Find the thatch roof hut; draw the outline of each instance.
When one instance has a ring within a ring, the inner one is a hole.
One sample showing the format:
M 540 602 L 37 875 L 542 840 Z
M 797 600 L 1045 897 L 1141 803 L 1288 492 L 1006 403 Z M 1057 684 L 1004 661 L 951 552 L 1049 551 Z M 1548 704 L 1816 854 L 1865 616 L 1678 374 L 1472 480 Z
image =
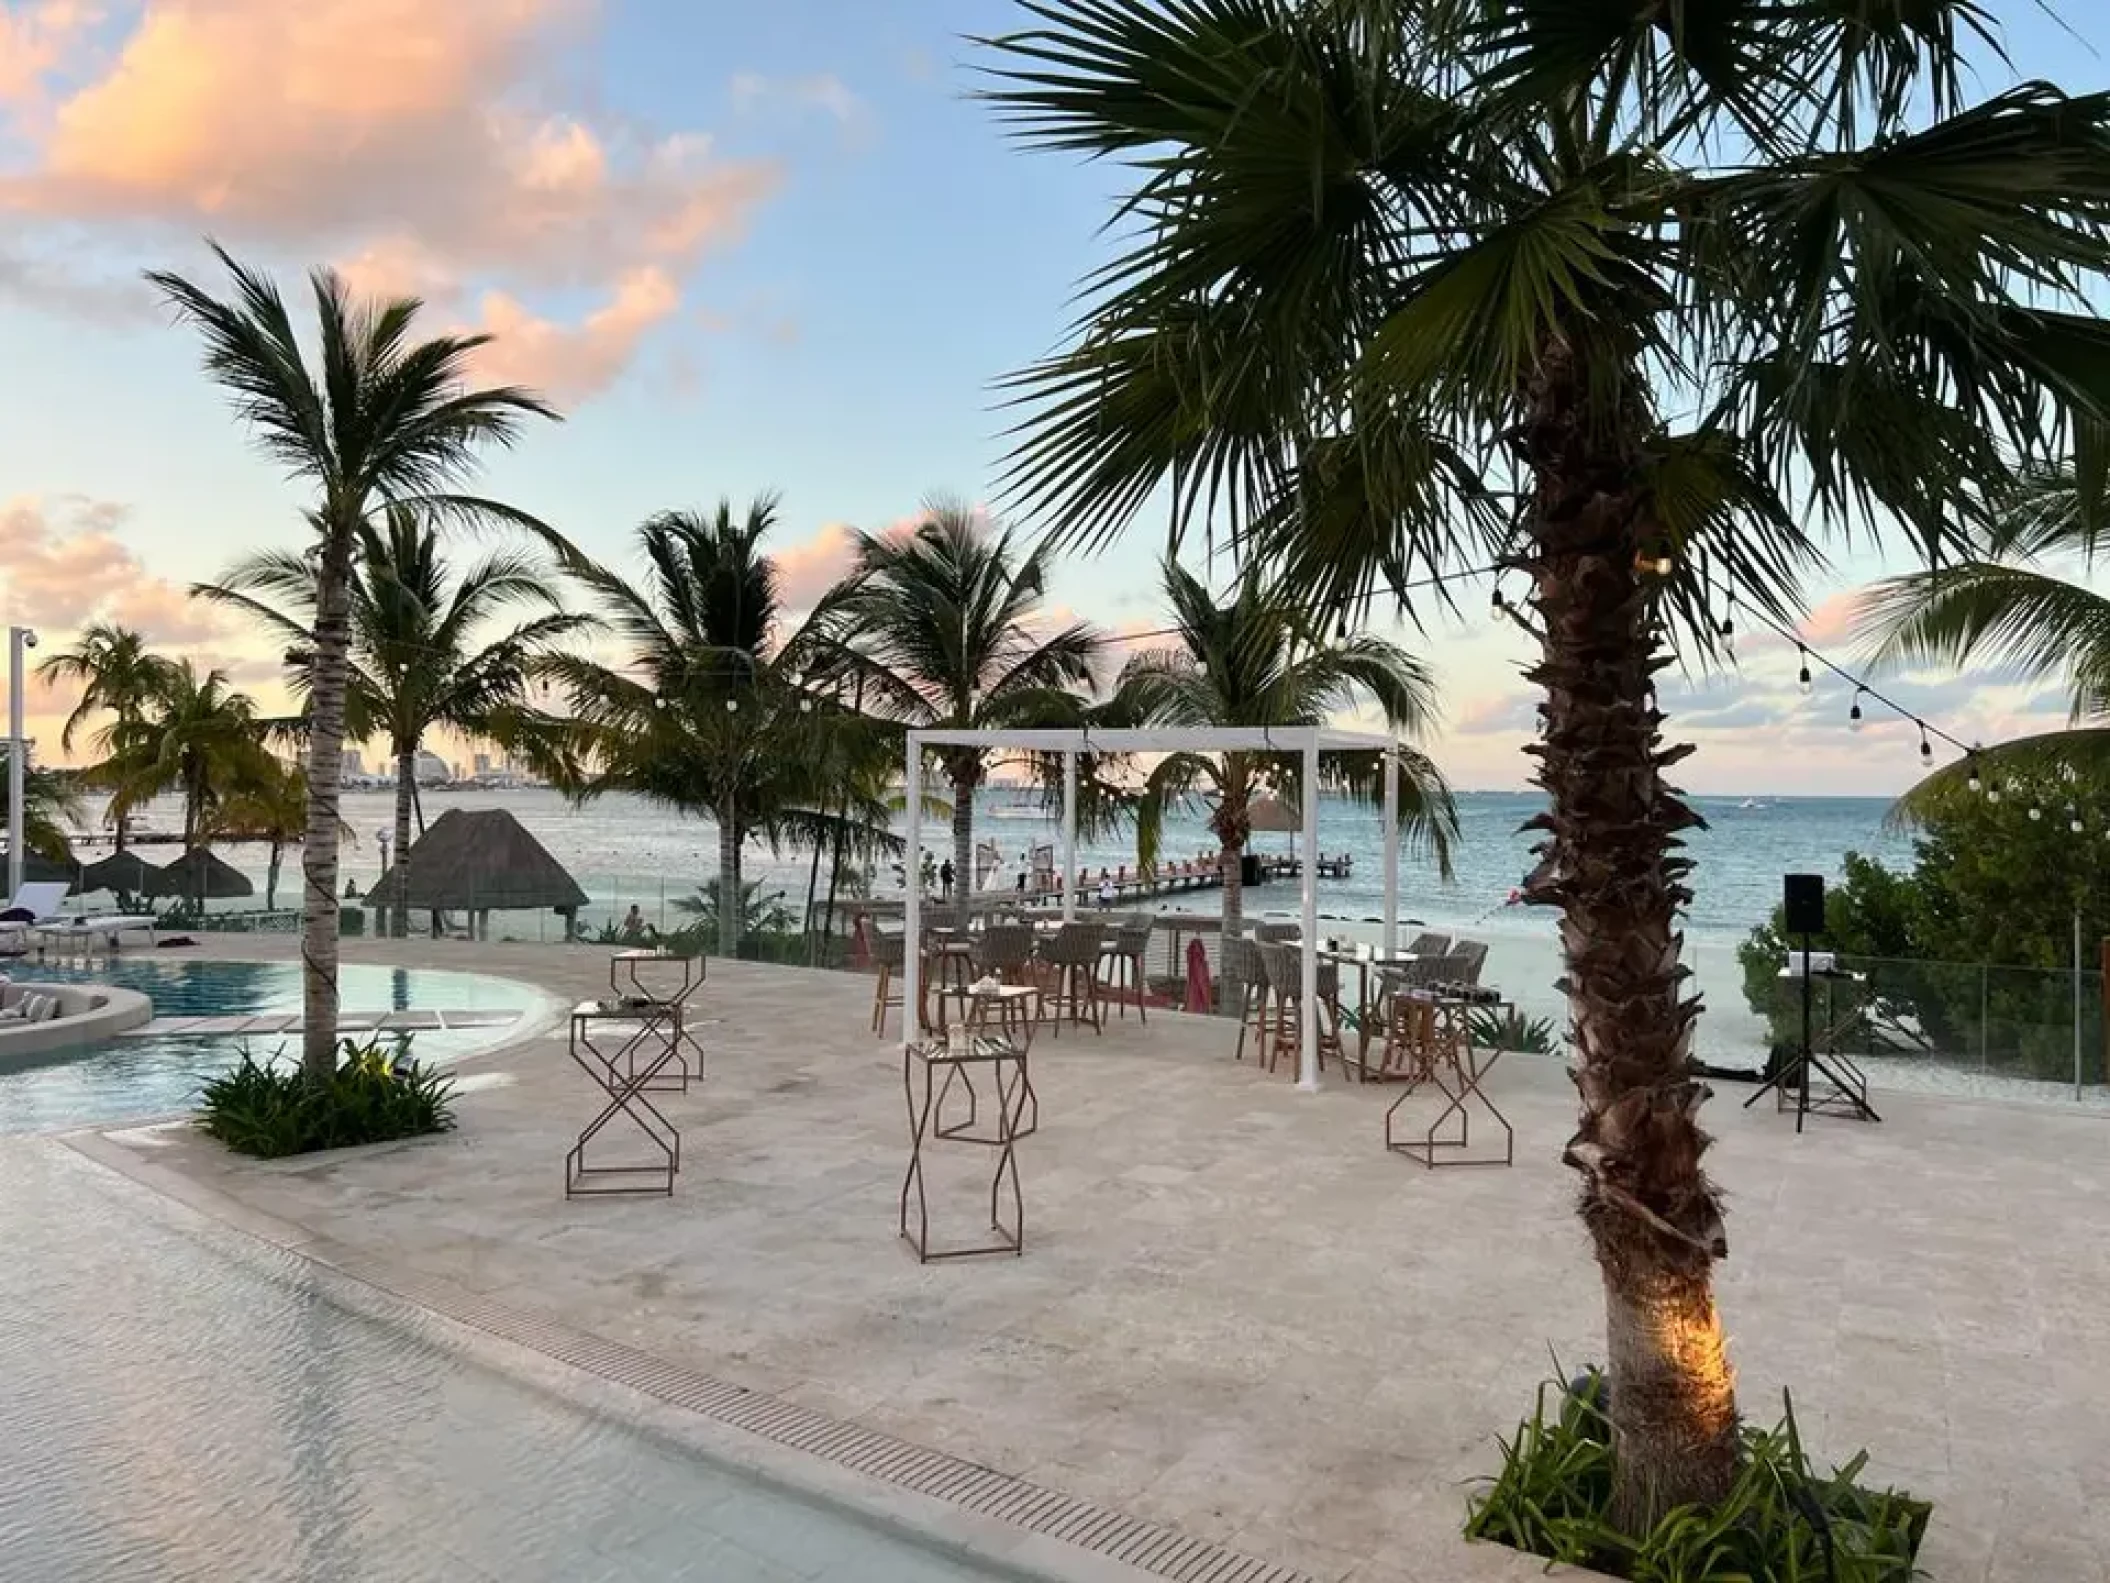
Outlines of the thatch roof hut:
M 446 810 L 410 848 L 407 898 L 398 898 L 400 870 L 393 868 L 367 892 L 368 905 L 392 910 L 403 904 L 412 912 L 551 910 L 571 914 L 590 900 L 575 880 L 511 813 L 502 809 L 453 809 Z
M 124 849 L 87 865 L 80 876 L 80 888 L 85 892 L 119 892 L 136 895 L 149 894 L 159 869 L 133 849 Z
M 254 895 L 254 884 L 248 877 L 206 848 L 192 848 L 162 867 L 147 871 L 145 892 L 147 896 L 215 900 L 248 898 Z

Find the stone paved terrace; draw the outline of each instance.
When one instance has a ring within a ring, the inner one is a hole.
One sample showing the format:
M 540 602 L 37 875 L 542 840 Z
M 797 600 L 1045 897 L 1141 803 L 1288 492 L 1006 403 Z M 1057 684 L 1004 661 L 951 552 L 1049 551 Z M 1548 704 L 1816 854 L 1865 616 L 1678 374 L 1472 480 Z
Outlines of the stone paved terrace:
M 1315 1097 L 1232 1061 L 1230 1025 L 1167 1015 L 1039 1040 L 1033 1056 L 1042 1127 L 1022 1147 L 1026 1256 L 920 1267 L 893 1233 L 907 1143 L 897 1049 L 868 1033 L 869 980 L 715 962 L 704 998 L 712 1070 L 701 1089 L 665 1102 L 683 1132 L 685 1166 L 673 1199 L 565 1201 L 561 1158 L 593 1097 L 548 1033 L 480 1058 L 453 1137 L 295 1165 L 244 1165 L 179 1130 L 117 1136 L 151 1180 L 167 1169 L 382 1268 L 557 1320 L 655 1357 L 1328 1579 L 1429 1583 L 1538 1576 L 1537 1563 L 1457 1538 L 1464 1493 L 1551 1367 L 1595 1357 L 1601 1322 L 1598 1286 L 1557 1160 L 1573 1097 L 1555 1061 L 1505 1059 L 1491 1084 L 1519 1130 L 1515 1169 L 1429 1172 L 1381 1149 L 1380 1116 L 1393 1091 L 1328 1082 Z M 1722 1291 L 1747 1413 L 1771 1421 L 1790 1386 L 1808 1439 L 1829 1457 L 1871 1448 L 1872 1472 L 1939 1503 L 1923 1564 L 1941 1583 L 2089 1583 L 2110 1578 L 2110 1214 L 2110 1121 L 2052 1110 L 1887 1097 L 1880 1128 L 1743 1111 L 1734 1091 L 1710 1109 L 1732 1220 Z M 580 998 L 606 986 L 606 949 L 350 941 L 347 958 L 490 971 Z M 292 943 L 249 939 L 230 955 L 291 951 Z

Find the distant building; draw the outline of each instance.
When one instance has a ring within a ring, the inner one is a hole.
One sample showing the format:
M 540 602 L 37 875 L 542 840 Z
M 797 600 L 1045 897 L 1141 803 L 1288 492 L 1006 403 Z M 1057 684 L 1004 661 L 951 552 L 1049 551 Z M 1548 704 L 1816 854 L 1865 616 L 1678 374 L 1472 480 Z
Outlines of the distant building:
M 493 773 L 493 766 L 491 756 L 487 753 L 480 752 L 473 755 L 472 766 L 472 774 L 478 778 L 489 778 Z
M 355 749 L 347 748 L 343 750 L 341 776 L 350 779 L 364 778 L 367 773 L 361 752 Z
M 431 784 L 451 781 L 454 777 L 449 765 L 436 754 L 428 750 L 422 750 L 417 753 L 414 763 L 414 779 L 420 784 Z

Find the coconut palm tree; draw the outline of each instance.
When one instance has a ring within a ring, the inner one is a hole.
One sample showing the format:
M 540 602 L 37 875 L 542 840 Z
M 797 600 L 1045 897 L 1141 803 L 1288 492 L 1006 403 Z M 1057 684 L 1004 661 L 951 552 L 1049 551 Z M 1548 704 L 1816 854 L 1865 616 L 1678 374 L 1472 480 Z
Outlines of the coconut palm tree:
M 143 633 L 116 623 L 94 622 L 82 629 L 73 647 L 55 653 L 37 665 L 37 676 L 48 684 L 79 684 L 80 697 L 61 728 L 61 747 L 70 752 L 80 731 L 92 718 L 108 716 L 91 742 L 96 751 L 107 756 L 114 731 L 137 723 L 151 702 L 167 688 L 173 667 L 168 659 L 150 651 Z M 121 851 L 128 845 L 129 819 L 115 819 L 115 845 Z
M 67 828 L 78 825 L 84 809 L 78 773 L 30 764 L 26 767 L 24 781 L 24 844 L 27 851 L 57 863 L 71 864 L 74 860 Z M 0 742 L 0 777 L 6 774 L 9 745 Z M 4 812 L 0 812 L 0 830 L 5 830 Z M 10 844 L 14 832 L 6 831 Z
M 306 824 L 306 784 L 303 770 L 273 758 L 251 779 L 218 804 L 210 834 L 215 840 L 263 842 L 269 847 L 264 902 L 266 910 L 274 910 L 285 845 L 301 840 Z M 350 832 L 341 828 L 339 837 L 348 839 Z
M 203 342 L 205 371 L 226 395 L 264 453 L 312 491 L 306 515 L 316 565 L 307 731 L 308 829 L 303 844 L 303 1064 L 315 1076 L 334 1072 L 336 1059 L 338 928 L 338 810 L 350 675 L 352 580 L 361 530 L 384 505 L 405 505 L 444 523 L 501 521 L 543 532 L 539 523 L 495 502 L 457 492 L 487 447 L 511 445 L 525 417 L 555 417 L 554 410 L 529 391 L 475 385 L 473 359 L 487 336 L 416 337 L 421 304 L 414 298 L 357 300 L 341 277 L 326 268 L 310 276 L 318 336 L 311 356 L 275 283 L 214 247 L 232 288 L 224 300 L 176 273 L 152 272 L 146 278 Z
M 532 554 L 500 550 L 457 571 L 429 517 L 399 505 L 358 526 L 351 591 L 345 720 L 349 737 L 386 739 L 396 769 L 394 841 L 398 894 L 407 896 L 417 759 L 428 733 L 443 728 L 471 737 L 516 736 L 533 720 L 528 701 L 534 663 L 554 645 L 592 629 L 591 617 L 562 611 L 550 567 Z M 245 612 L 286 642 L 296 695 L 312 697 L 310 636 L 316 625 L 316 570 L 309 558 L 286 552 L 263 552 L 242 562 L 219 583 L 193 587 L 198 597 Z M 398 906 L 392 913 L 392 933 L 407 934 L 408 911 Z M 493 633 L 492 624 L 517 611 L 525 618 Z
M 1560 910 L 1582 1115 L 1566 1153 L 1606 1293 L 1616 1521 L 1636 1532 L 1676 1505 L 1723 1497 L 1738 1463 L 1737 1410 L 1711 1278 L 1726 1245 L 1688 1053 L 1698 1008 L 1679 960 L 1691 813 L 1668 778 L 1686 748 L 1664 743 L 1652 678 L 1665 663 L 1707 664 L 1721 649 L 1725 593 L 1786 621 L 1815 540 L 1851 528 L 1906 537 L 1931 556 L 1978 513 L 1977 491 L 2103 414 L 2110 332 L 2090 310 L 2110 265 L 2110 99 L 2031 82 L 1968 101 L 1980 78 L 1965 53 L 1996 27 L 1982 1 L 1558 5 L 1519 0 L 1018 0 L 1026 30 L 988 45 L 994 103 L 1028 144 L 1127 165 L 1119 251 L 1089 280 L 1075 338 L 1012 384 L 1021 412 L 1008 492 L 1065 546 L 1103 546 L 1150 509 L 1175 543 L 1219 529 L 1332 618 L 1380 597 L 1424 609 L 1431 579 L 1501 569 L 1538 654 L 1529 679 L 1544 692 L 1535 776 L 1550 801 L 1528 899 Z
M 1144 722 L 1171 727 L 1320 726 L 1336 713 L 1372 703 L 1396 732 L 1422 734 L 1434 719 L 1434 683 L 1422 662 L 1394 643 L 1365 633 L 1331 636 L 1288 593 L 1249 569 L 1221 600 L 1181 564 L 1167 558 L 1163 571 L 1177 645 L 1133 653 L 1120 675 L 1116 696 Z M 1224 934 L 1238 933 L 1242 922 L 1241 861 L 1251 833 L 1250 805 L 1265 783 L 1294 783 L 1302 774 L 1301 754 L 1166 754 L 1148 773 L 1138 811 L 1138 862 L 1145 867 L 1155 864 L 1167 809 L 1199 791 L 1211 802 L 1209 826 L 1220 842 Z M 1418 752 L 1401 753 L 1399 815 L 1405 835 L 1431 850 L 1448 877 L 1450 844 L 1458 826 L 1448 787 L 1434 765 Z M 1367 798 L 1382 795 L 1381 767 L 1371 754 L 1328 754 L 1320 771 L 1334 785 Z
M 964 504 L 935 500 L 907 536 L 861 535 L 843 613 L 857 673 L 866 681 L 873 710 L 908 727 L 974 730 L 1070 726 L 1084 721 L 1087 704 L 1079 690 L 1090 686 L 1107 640 L 1082 621 L 1043 631 L 1037 625 L 1046 591 L 1048 556 L 1039 548 L 1026 551 L 1013 531 L 990 525 Z M 992 755 L 980 747 L 939 749 L 938 758 L 952 793 L 953 866 L 963 896 L 972 886 L 974 793 L 986 777 Z
M 2068 726 L 1987 746 L 1926 777 L 1901 800 L 1901 814 L 1932 806 L 1966 781 L 2035 780 L 2051 782 L 2075 775 L 2097 784 L 2110 777 L 2110 599 L 2062 570 L 2086 577 L 2094 571 L 2101 553 L 2106 495 L 2100 483 L 2085 484 L 2078 465 L 2069 463 L 2025 476 L 1993 505 L 1993 517 L 1965 559 L 1880 581 L 1863 594 L 1855 624 L 1879 665 L 1931 662 L 1959 669 L 1975 661 L 2004 665 L 2031 681 L 2058 680 L 2070 694 Z
M 551 656 L 541 670 L 569 696 L 568 770 L 559 782 L 580 801 L 613 791 L 629 792 L 677 811 L 709 817 L 718 827 L 718 895 L 743 896 L 743 851 L 753 836 L 778 844 L 818 838 L 798 828 L 802 812 L 820 822 L 825 806 L 842 811 L 841 790 L 821 771 L 832 761 L 826 735 L 845 725 L 842 712 L 808 686 L 804 675 L 828 650 L 829 602 L 786 633 L 780 574 L 762 544 L 777 521 L 777 497 L 765 494 L 737 518 L 728 499 L 711 514 L 666 511 L 646 520 L 636 535 L 648 573 L 638 580 L 574 556 L 566 569 L 595 598 L 605 625 L 628 651 L 618 666 L 576 654 Z M 712 913 L 721 954 L 736 954 L 741 936 L 741 909 L 728 907 Z M 886 809 L 863 798 L 846 815 L 883 830 Z
M 225 671 L 214 669 L 202 673 L 187 659 L 172 663 L 160 691 L 140 718 L 112 726 L 110 757 L 85 772 L 87 780 L 110 790 L 112 818 L 122 821 L 152 798 L 174 791 L 183 799 L 183 844 L 186 851 L 209 845 L 228 802 L 272 782 L 279 770 L 264 744 L 271 723 L 259 714 L 251 697 L 233 688 Z

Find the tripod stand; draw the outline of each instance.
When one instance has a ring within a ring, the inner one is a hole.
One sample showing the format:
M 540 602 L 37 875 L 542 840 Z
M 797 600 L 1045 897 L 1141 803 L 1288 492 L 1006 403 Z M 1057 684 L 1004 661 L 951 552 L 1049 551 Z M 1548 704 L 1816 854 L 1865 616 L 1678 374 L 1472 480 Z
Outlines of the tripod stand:
M 1747 1110 L 1769 1091 L 1775 1093 L 1777 1109 L 1785 1109 L 1788 1089 L 1792 1087 L 1796 1096 L 1796 1130 L 1799 1135 L 1808 1116 L 1814 1113 L 1877 1122 L 1882 1119 L 1868 1101 L 1866 1077 L 1848 1056 L 1834 1048 L 1822 1055 L 1814 1050 L 1811 937 L 1806 933 L 1801 936 L 1801 1039 L 1797 1052 L 1744 1102 Z M 1817 1077 L 1829 1085 L 1826 1093 L 1813 1099 L 1812 1086 Z M 1821 976 L 1832 979 L 1842 976 L 1832 971 Z

